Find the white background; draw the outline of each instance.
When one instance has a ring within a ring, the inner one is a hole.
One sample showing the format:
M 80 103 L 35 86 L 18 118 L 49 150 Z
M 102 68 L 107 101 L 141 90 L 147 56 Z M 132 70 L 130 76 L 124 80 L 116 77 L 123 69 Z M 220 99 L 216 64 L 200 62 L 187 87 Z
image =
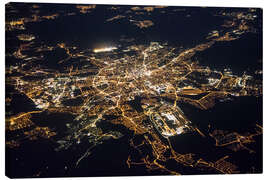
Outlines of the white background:
M 59 180 L 66 179 L 100 179 L 108 180 L 141 179 L 147 180 L 151 179 L 160 180 L 165 178 L 174 179 L 184 178 L 185 179 L 195 179 L 199 178 L 201 180 L 208 179 L 206 180 L 219 179 L 219 180 L 231 178 L 232 179 L 269 179 L 270 171 L 268 161 L 270 160 L 269 155 L 269 114 L 270 110 L 268 100 L 270 100 L 268 92 L 269 92 L 269 75 L 270 71 L 269 62 L 269 47 L 266 45 L 269 41 L 269 35 L 270 31 L 269 26 L 270 19 L 269 21 L 270 8 L 268 0 L 26 0 L 22 1 L 18 0 L 14 0 L 11 2 L 38 2 L 59 3 L 104 4 L 151 5 L 197 6 L 227 7 L 254 7 L 263 8 L 263 86 L 264 84 L 263 93 L 263 125 L 264 129 L 263 136 L 263 174 L 251 175 L 205 175 L 197 176 L 199 175 L 191 176 L 156 176 L 134 177 L 109 177 L 87 178 L 50 178 Z M 1 72 L 0 77 L 0 105 L 1 103 L 0 111 L 1 115 L 0 126 L 0 139 L 1 137 L 0 146 L 0 179 L 8 179 L 5 175 L 5 144 L 4 140 L 5 130 L 5 104 L 4 106 L 5 98 L 5 49 L 5 28 L 4 30 L 5 22 L 5 4 L 11 1 L 4 0 L 0 0 L 1 7 L 0 8 L 0 23 L 1 27 L 0 29 L 1 33 L 0 50 L 1 55 L 0 58 L 0 68 Z

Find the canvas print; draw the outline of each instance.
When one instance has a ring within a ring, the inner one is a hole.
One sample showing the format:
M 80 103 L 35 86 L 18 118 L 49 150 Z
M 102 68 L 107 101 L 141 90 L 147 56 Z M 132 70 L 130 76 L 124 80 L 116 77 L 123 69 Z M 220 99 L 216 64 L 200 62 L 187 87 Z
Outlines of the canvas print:
M 262 136 L 263 132 L 262 111 L 262 8 L 156 6 L 73 4 L 34 3 L 10 3 L 6 4 L 5 23 L 5 139 L 6 175 L 11 178 L 121 176 L 178 175 L 262 173 Z

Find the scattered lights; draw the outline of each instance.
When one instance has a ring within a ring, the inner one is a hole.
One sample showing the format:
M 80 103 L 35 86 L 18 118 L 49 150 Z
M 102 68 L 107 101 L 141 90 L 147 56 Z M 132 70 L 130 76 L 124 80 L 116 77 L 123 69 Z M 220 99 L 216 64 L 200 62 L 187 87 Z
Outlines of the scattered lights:
M 114 50 L 118 48 L 115 47 L 105 47 L 107 48 L 102 48 L 94 49 L 93 51 L 94 53 L 105 52 L 113 51 Z

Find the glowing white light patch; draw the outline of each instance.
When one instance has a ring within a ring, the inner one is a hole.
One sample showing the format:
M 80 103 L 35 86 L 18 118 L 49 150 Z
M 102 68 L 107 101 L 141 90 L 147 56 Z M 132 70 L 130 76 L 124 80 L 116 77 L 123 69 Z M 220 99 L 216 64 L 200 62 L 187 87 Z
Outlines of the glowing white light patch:
M 102 48 L 94 49 L 93 52 L 96 53 L 103 52 L 107 52 L 117 49 L 116 47 L 105 47 L 107 48 Z

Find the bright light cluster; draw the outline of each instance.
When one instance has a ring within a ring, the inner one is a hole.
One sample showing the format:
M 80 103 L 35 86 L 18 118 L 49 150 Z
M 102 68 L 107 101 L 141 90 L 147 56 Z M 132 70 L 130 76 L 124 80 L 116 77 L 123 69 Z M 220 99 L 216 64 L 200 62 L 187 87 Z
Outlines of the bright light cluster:
M 107 52 L 117 49 L 116 47 L 104 47 L 106 48 L 102 48 L 94 49 L 93 52 L 96 53 L 103 52 Z

